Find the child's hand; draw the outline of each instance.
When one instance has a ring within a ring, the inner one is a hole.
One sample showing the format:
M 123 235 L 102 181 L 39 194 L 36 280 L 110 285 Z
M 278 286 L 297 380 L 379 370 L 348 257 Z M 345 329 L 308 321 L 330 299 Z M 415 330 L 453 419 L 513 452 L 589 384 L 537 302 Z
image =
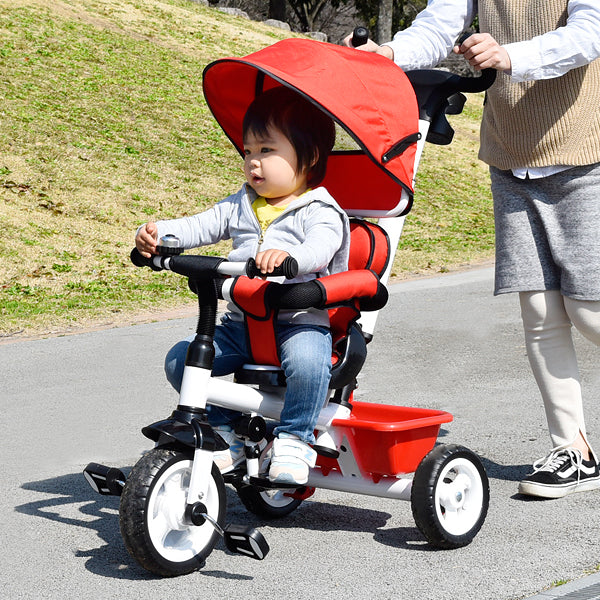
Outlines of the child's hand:
M 146 258 L 150 258 L 152 254 L 156 254 L 156 250 L 158 235 L 158 229 L 156 223 L 150 222 L 142 226 L 139 230 L 136 236 L 135 242 L 137 250 Z
M 288 252 L 282 250 L 270 249 L 258 253 L 255 259 L 257 268 L 264 274 L 271 273 L 274 269 L 282 264 L 285 258 L 289 256 Z

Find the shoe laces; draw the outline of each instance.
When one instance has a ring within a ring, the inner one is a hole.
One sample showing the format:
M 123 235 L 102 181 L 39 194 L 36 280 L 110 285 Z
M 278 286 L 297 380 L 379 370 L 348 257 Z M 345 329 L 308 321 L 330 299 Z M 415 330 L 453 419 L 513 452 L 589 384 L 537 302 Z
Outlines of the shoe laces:
M 534 472 L 543 471 L 554 473 L 564 466 L 568 461 L 572 462 L 576 466 L 578 479 L 579 480 L 583 457 L 581 451 L 575 448 L 570 447 L 568 448 L 557 448 L 551 451 L 551 453 L 545 457 L 535 462 L 533 465 Z

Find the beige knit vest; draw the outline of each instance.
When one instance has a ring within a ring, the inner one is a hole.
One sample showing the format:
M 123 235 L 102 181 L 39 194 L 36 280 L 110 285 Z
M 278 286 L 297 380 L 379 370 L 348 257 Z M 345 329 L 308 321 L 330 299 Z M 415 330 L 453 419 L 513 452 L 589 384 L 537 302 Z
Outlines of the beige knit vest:
M 488 90 L 481 130 L 480 160 L 504 170 L 521 167 L 539 167 L 555 165 L 584 165 L 600 162 L 600 58 L 586 66 L 574 69 L 559 78 L 515 83 L 505 74 L 499 71 L 495 84 Z M 526 40 L 566 25 L 568 0 L 478 0 L 480 31 L 489 33 L 501 44 Z

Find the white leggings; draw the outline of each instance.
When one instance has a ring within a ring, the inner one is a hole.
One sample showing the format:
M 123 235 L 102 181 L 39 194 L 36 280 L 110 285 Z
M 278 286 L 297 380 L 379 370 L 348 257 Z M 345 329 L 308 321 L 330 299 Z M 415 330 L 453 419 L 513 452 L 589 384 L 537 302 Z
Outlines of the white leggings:
M 587 443 L 583 412 L 581 388 L 578 366 L 571 331 L 572 325 L 596 345 L 600 345 L 600 301 L 582 301 L 563 296 L 558 290 L 539 292 L 523 292 L 519 293 L 528 356 L 533 372 L 543 398 L 550 435 L 554 447 L 572 445 L 580 431 Z

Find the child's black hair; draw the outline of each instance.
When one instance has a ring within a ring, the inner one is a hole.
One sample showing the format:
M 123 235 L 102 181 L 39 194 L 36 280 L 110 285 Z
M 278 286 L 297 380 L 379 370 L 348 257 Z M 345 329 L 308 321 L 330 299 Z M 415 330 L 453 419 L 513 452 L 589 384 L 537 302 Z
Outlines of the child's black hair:
M 298 174 L 306 169 L 308 175 L 307 180 L 308 186 L 315 186 L 321 183 L 325 175 L 327 160 L 335 142 L 335 127 L 332 119 L 309 101 L 287 87 L 280 86 L 268 90 L 257 97 L 248 108 L 243 121 L 243 137 L 250 133 L 257 135 L 266 135 L 271 126 L 282 132 L 294 147 L 297 157 L 297 168 Z

